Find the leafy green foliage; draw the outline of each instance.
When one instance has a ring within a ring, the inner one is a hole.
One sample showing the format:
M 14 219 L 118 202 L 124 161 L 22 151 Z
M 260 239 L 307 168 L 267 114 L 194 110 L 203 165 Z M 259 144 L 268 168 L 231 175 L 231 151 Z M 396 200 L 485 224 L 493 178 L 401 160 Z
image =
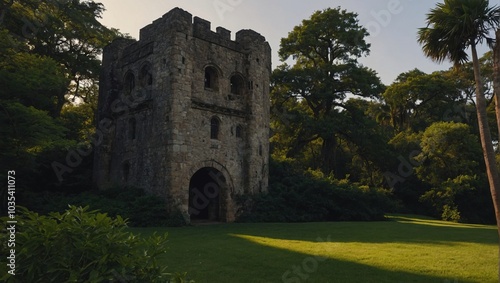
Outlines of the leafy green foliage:
M 432 74 L 426 74 L 417 69 L 408 72 L 400 74 L 395 82 L 387 88 L 383 94 L 384 100 L 390 108 L 391 125 L 398 132 L 404 131 L 408 129 L 415 131 L 423 130 L 435 121 L 439 121 L 445 119 L 451 119 L 453 113 L 449 110 L 458 109 L 466 104 L 461 94 L 457 80 L 446 72 L 436 72 Z
M 239 220 L 245 222 L 303 222 L 326 221 L 356 221 L 384 220 L 384 212 L 396 210 L 397 205 L 390 197 L 390 193 L 383 190 L 371 189 L 367 187 L 358 187 L 345 180 L 340 181 L 330 178 L 325 178 L 320 171 L 313 171 L 302 173 L 287 162 L 275 163 L 271 167 L 271 179 L 268 193 L 248 198 L 243 198 L 241 202 L 243 206 Z
M 0 91 L 0 116 L 2 140 L 0 145 L 3 149 L 0 155 L 0 168 L 2 172 L 15 168 L 24 176 L 19 185 L 43 190 L 47 189 L 52 190 L 65 186 L 68 191 L 73 191 L 77 188 L 88 187 L 90 178 L 91 167 L 89 146 L 88 137 L 93 131 L 92 126 L 93 111 L 87 105 L 69 107 L 65 109 L 63 117 L 56 118 L 59 111 L 57 105 L 58 97 L 66 95 L 69 80 L 65 69 L 59 62 L 47 56 L 31 53 L 29 48 L 2 28 L 0 32 L 0 52 L 2 59 L 0 66 L 0 83 L 3 87 Z M 66 165 L 68 152 L 77 150 L 88 152 L 72 170 L 74 174 L 61 182 L 55 173 L 51 165 L 54 160 Z
M 3 126 L 1 130 L 4 137 L 7 136 L 11 139 L 2 139 L 2 143 L 5 143 L 3 148 L 11 150 L 10 154 L 17 155 L 24 153 L 35 153 L 39 152 L 45 147 L 47 147 L 58 140 L 62 140 L 65 128 L 52 118 L 45 111 L 39 110 L 33 107 L 27 107 L 17 102 L 8 102 L 0 101 L 0 118 Z
M 64 69 L 54 60 L 48 57 L 20 52 L 18 52 L 8 57 L 0 63 L 0 84 L 2 87 L 0 90 L 0 99 L 17 101 L 26 106 L 32 106 L 40 110 L 49 112 L 51 116 L 56 116 L 56 105 L 57 97 L 65 94 L 67 90 L 67 86 L 69 82 L 64 73 Z
M 477 191 L 476 187 L 486 186 L 479 180 L 477 168 L 481 160 L 481 147 L 477 140 L 476 136 L 470 133 L 470 128 L 465 124 L 450 122 L 439 122 L 433 124 L 425 130 L 422 136 L 421 145 L 423 151 L 415 158 L 422 164 L 415 169 L 418 177 L 432 186 L 431 189 L 421 196 L 421 200 L 431 203 L 444 220 L 450 220 L 457 221 L 462 220 L 460 216 L 462 211 L 460 207 L 455 200 L 469 191 Z M 472 216 L 470 211 L 464 210 L 462 214 L 468 216 Z M 486 196 L 478 194 L 476 198 Z
M 343 153 L 338 148 L 340 137 L 349 140 L 349 134 L 342 135 L 346 128 L 356 127 L 345 112 L 345 101 L 348 95 L 375 98 L 382 92 L 383 87 L 375 71 L 358 64 L 358 58 L 369 53 L 369 45 L 364 39 L 368 34 L 365 28 L 359 25 L 356 14 L 337 8 L 314 12 L 310 19 L 304 20 L 301 25 L 296 26 L 281 42 L 279 53 L 282 64 L 272 73 L 272 99 L 273 127 L 276 133 L 273 139 L 277 143 L 282 156 L 288 158 L 299 158 L 303 155 L 315 154 L 317 158 L 312 168 L 318 168 L 327 174 L 334 172 L 339 175 L 338 163 Z M 293 65 L 285 63 L 288 59 L 292 59 Z
M 422 137 L 421 144 L 422 152 L 415 158 L 422 164 L 417 167 L 416 171 L 420 178 L 435 186 L 437 186 L 450 179 L 454 179 L 459 175 L 473 175 L 481 160 L 481 147 L 476 136 L 470 133 L 470 128 L 465 124 L 450 122 L 439 122 L 433 124 L 426 129 Z
M 75 97 L 79 97 L 85 101 L 89 101 L 88 92 L 81 91 L 81 85 L 88 81 L 95 83 L 99 76 L 100 62 L 100 56 L 103 47 L 121 34 L 116 30 L 105 27 L 99 21 L 104 10 L 103 4 L 94 1 L 80 0 L 65 1 L 39 0 L 17 0 L 6 3 L 2 21 L 3 26 L 12 38 L 20 42 L 19 47 L 24 53 L 19 55 L 23 58 L 38 55 L 44 58 L 49 58 L 61 66 L 65 81 L 62 89 L 58 88 L 56 92 L 50 94 L 56 98 L 52 101 L 53 111 L 50 112 L 55 116 L 59 115 L 64 105 L 68 102 L 66 94 L 70 93 Z M 36 72 L 32 78 L 37 79 Z
M 449 180 L 437 187 L 432 188 L 421 196 L 421 200 L 431 203 L 443 220 L 458 221 L 462 220 L 460 214 L 459 207 L 457 206 L 455 201 L 456 197 L 465 191 L 470 190 L 474 190 L 473 184 L 478 183 L 475 177 L 461 175 L 452 180 Z
M 0 145 L 2 149 L 0 153 L 0 171 L 5 172 L 14 168 L 19 168 L 20 172 L 24 171 L 28 177 L 23 180 L 27 182 L 32 176 L 31 175 L 37 170 L 40 163 L 37 158 L 40 154 L 49 150 L 55 146 L 60 146 L 65 143 L 63 138 L 66 130 L 60 123 L 48 115 L 46 111 L 39 110 L 33 107 L 28 107 L 17 102 L 0 100 L 0 131 L 1 136 Z
M 94 105 L 88 104 L 81 104 L 79 105 L 68 105 L 63 108 L 61 113 L 60 120 L 63 125 L 68 129 L 66 136 L 67 139 L 90 143 L 89 139 L 95 132 L 95 123 L 94 119 L 95 113 Z
M 428 13 L 426 18 L 428 26 L 419 30 L 419 36 L 418 40 L 427 56 L 436 61 L 441 62 L 447 59 L 457 65 L 468 61 L 468 57 L 466 50 L 468 46 L 475 46 L 486 39 L 490 44 L 492 40 L 489 36 L 490 30 L 500 26 L 499 7 L 489 7 L 489 1 L 481 0 L 445 0 L 444 3 L 438 3 L 435 8 Z
M 487 113 L 487 103 L 484 90 L 477 51 L 477 45 L 486 40 L 491 45 L 493 40 L 490 36 L 490 31 L 500 28 L 500 7 L 496 6 L 490 7 L 488 0 L 447 0 L 439 4 L 427 14 L 427 27 L 420 29 L 418 39 L 426 56 L 438 62 L 448 59 L 458 67 L 468 61 L 467 48 L 471 51 L 475 86 L 475 106 L 477 114 L 478 129 L 483 151 L 484 162 L 491 192 L 491 196 L 495 207 L 495 215 L 497 224 L 500 230 L 500 215 L 499 211 L 500 201 L 497 194 L 500 190 L 500 176 L 496 165 L 494 148 Z
M 130 226 L 139 227 L 180 226 L 186 225 L 185 220 L 180 212 L 167 210 L 168 204 L 159 197 L 147 194 L 142 189 L 130 187 L 118 187 L 100 191 L 86 191 L 75 194 L 70 194 L 51 192 L 44 192 L 40 193 L 28 192 L 24 193 L 21 200 L 23 204 L 32 210 L 45 214 L 56 211 L 61 212 L 65 210 L 68 204 L 80 206 L 88 206 L 92 209 L 97 209 L 113 217 L 122 217 L 127 220 Z
M 7 274 L 3 279 L 9 282 L 59 282 L 168 282 L 169 276 L 158 260 L 166 251 L 167 234 L 161 235 L 154 234 L 147 238 L 140 237 L 127 232 L 126 222 L 120 217 L 110 218 L 105 214 L 80 207 L 70 206 L 68 210 L 63 213 L 52 213 L 47 216 L 42 216 L 27 210 L 22 210 L 22 215 L 18 217 L 18 231 L 16 235 L 17 257 L 16 274 L 15 278 Z M 2 254 L 5 254 L 5 243 L 2 247 Z M 7 236 L 4 231 L 2 235 L 3 240 Z
M 387 89 L 378 78 L 376 72 L 358 63 L 358 59 L 369 54 L 370 44 L 364 41 L 369 32 L 357 21 L 357 15 L 339 7 L 316 12 L 297 26 L 282 40 L 279 52 L 283 64 L 274 71 L 272 77 L 272 153 L 277 160 L 293 160 L 294 168 L 288 163 L 276 163 L 271 166 L 270 194 L 245 198 L 241 220 L 252 221 L 302 221 L 379 219 L 382 212 L 393 210 L 395 206 L 389 199 L 395 196 L 405 207 L 405 212 L 418 212 L 456 221 L 493 222 L 491 202 L 476 135 L 478 131 L 474 104 L 467 103 L 474 98 L 473 64 L 466 64 L 459 69 L 427 74 L 416 69 L 403 73 Z M 91 153 L 89 136 L 95 131 L 94 115 L 97 101 L 100 56 L 103 47 L 120 33 L 98 23 L 105 6 L 95 1 L 4 0 L 0 33 L 0 117 L 2 139 L 0 143 L 0 176 L 14 167 L 25 177 L 20 182 L 18 191 L 23 203 L 40 213 L 65 210 L 68 204 L 83 205 L 127 218 L 133 226 L 180 226 L 186 223 L 180 211 L 166 213 L 168 205 L 158 198 L 130 188 L 119 188 L 98 192 L 90 191 L 93 160 Z M 470 39 L 461 36 L 476 36 L 479 42 L 491 20 L 481 16 L 477 22 L 469 21 L 477 11 L 498 22 L 498 8 L 487 8 L 487 1 L 477 0 L 460 1 L 450 0 L 441 5 L 428 16 L 429 26 L 420 32 L 421 44 L 425 41 L 424 52 L 439 61 L 448 58 L 465 58 L 462 50 L 447 50 L 446 47 L 463 49 Z M 420 148 L 422 166 L 416 166 L 395 188 L 393 193 L 371 188 L 385 186 L 384 172 L 396 172 L 401 158 Z M 51 165 L 54 161 L 67 165 L 68 153 L 80 150 L 89 153 L 60 182 Z M 491 52 L 480 60 L 486 99 L 491 99 L 494 93 L 487 88 L 494 82 Z M 455 28 L 456 38 L 443 31 L 458 22 L 471 24 L 465 32 Z M 467 123 L 471 129 L 455 128 L 435 123 L 443 120 Z M 495 125 L 493 105 L 490 101 L 489 123 Z M 470 5 L 479 3 L 479 9 L 469 9 Z M 471 26 L 479 30 L 478 34 L 471 33 Z M 83 101 L 79 106 L 70 102 Z M 432 46 L 438 43 L 449 46 Z

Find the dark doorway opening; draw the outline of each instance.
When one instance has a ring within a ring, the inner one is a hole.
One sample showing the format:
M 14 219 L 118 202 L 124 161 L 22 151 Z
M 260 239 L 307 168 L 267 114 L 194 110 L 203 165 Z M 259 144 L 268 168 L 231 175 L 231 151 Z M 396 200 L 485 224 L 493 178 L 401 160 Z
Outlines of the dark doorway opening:
M 226 181 L 221 172 L 213 168 L 207 167 L 199 170 L 191 177 L 189 188 L 189 212 L 191 221 L 212 221 L 214 222 L 221 221 L 221 195 L 224 189 Z

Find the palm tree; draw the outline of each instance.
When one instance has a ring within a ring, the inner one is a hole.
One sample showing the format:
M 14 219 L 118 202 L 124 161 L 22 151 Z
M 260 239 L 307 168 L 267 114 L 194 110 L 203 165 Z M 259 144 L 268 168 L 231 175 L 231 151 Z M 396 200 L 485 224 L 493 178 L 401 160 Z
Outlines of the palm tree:
M 495 109 L 497 120 L 497 121 L 498 134 L 500 138 L 500 29 L 496 29 L 496 37 L 495 44 L 493 48 L 493 66 L 494 70 L 493 75 L 493 84 L 495 96 Z
M 419 29 L 418 40 L 421 45 L 426 56 L 438 62 L 449 60 L 458 66 L 468 61 L 467 48 L 471 49 L 476 89 L 476 107 L 480 136 L 490 189 L 494 206 L 499 236 L 500 236 L 500 177 L 495 160 L 495 154 L 492 142 L 486 111 L 486 103 L 480 71 L 476 46 L 486 40 L 491 45 L 494 39 L 489 38 L 490 30 L 496 30 L 500 25 L 500 7 L 489 7 L 489 0 L 446 0 L 439 4 L 427 14 L 427 27 Z

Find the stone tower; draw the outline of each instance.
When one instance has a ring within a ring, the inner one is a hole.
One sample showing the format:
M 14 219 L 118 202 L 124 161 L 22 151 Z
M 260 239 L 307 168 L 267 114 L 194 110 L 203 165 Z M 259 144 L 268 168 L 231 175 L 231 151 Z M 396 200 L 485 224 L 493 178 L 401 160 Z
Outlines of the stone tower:
M 95 150 L 94 179 L 97 186 L 102 189 L 113 186 L 136 186 L 167 200 L 170 209 L 180 210 L 187 220 L 234 221 L 236 212 L 235 197 L 244 194 L 253 194 L 266 191 L 268 182 L 269 144 L 269 111 L 270 105 L 269 90 L 271 66 L 271 49 L 264 37 L 252 30 L 242 30 L 236 33 L 235 40 L 231 40 L 231 32 L 221 27 L 211 32 L 210 22 L 192 15 L 177 7 L 141 30 L 139 40 L 123 39 L 116 40 L 104 49 L 97 120 L 99 142 Z

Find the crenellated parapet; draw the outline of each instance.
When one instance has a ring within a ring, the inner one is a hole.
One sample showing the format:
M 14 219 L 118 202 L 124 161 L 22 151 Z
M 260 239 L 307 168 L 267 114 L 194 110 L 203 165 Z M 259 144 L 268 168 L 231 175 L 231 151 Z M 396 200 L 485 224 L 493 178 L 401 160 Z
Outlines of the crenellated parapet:
M 159 32 L 166 31 L 170 31 L 174 30 L 221 46 L 242 52 L 248 49 L 248 45 L 255 44 L 264 44 L 266 41 L 262 35 L 252 30 L 241 30 L 236 33 L 235 40 L 231 40 L 231 31 L 222 27 L 217 27 L 215 31 L 211 31 L 211 22 L 198 17 L 194 17 L 189 13 L 179 8 L 175 8 L 164 15 L 149 25 L 141 29 L 140 34 L 140 41 L 152 41 L 157 37 Z

